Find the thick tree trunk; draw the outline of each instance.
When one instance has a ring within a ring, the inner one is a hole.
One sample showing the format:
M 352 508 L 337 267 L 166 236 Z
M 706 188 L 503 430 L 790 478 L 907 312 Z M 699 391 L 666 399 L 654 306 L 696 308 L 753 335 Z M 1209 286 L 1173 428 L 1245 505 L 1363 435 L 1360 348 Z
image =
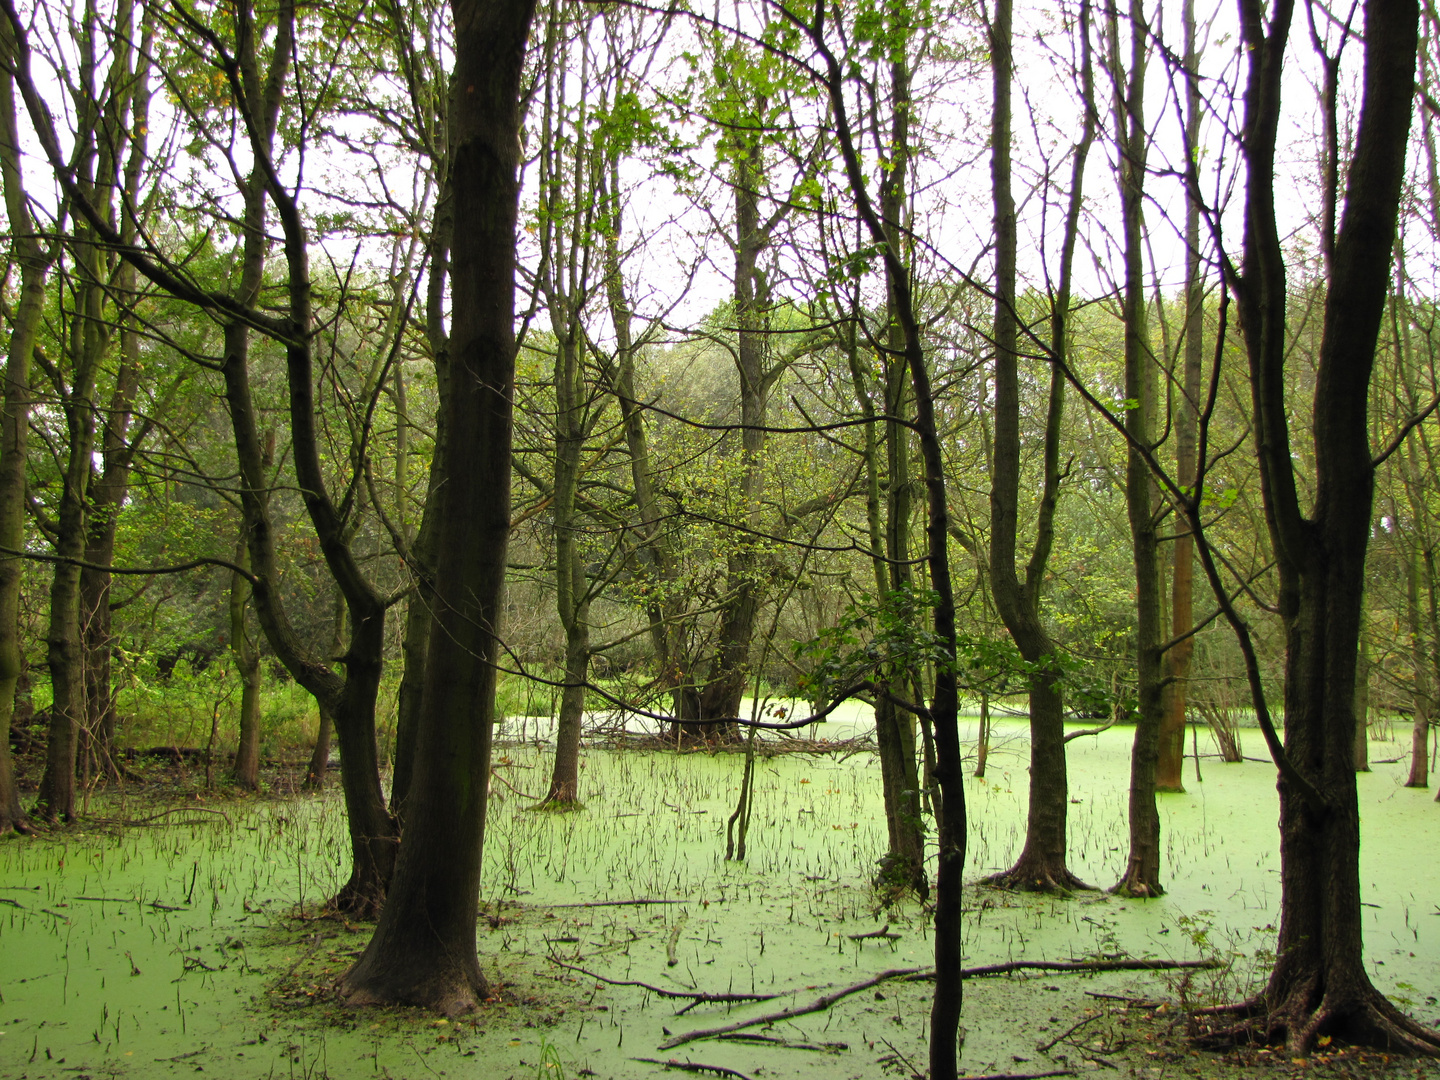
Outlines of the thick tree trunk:
M 411 1004 L 453 1014 L 473 1009 L 489 990 L 477 960 L 475 937 L 494 715 L 495 667 L 510 520 L 510 455 L 515 352 L 514 325 L 515 232 L 518 212 L 519 86 L 532 5 L 528 0 L 453 0 L 456 63 L 451 106 L 455 218 L 468 224 L 455 235 L 452 279 L 451 380 L 447 408 L 449 474 L 438 543 L 436 602 L 405 835 L 389 896 L 367 951 L 341 981 L 341 992 L 351 1004 Z
M 1288 1053 L 1307 1053 L 1322 1035 L 1398 1050 L 1440 1054 L 1440 1035 L 1410 1020 L 1372 987 L 1364 964 L 1359 869 L 1359 816 L 1353 763 L 1355 670 L 1375 474 L 1368 434 L 1368 391 L 1389 274 L 1411 113 L 1418 16 L 1416 0 L 1366 0 L 1361 109 L 1342 214 L 1333 245 L 1313 405 L 1315 501 L 1310 517 L 1302 516 L 1289 441 L 1284 379 L 1286 283 L 1273 191 L 1283 58 L 1293 13 L 1293 0 L 1277 0 L 1267 13 L 1259 0 L 1241 0 L 1242 35 L 1248 61 L 1243 148 L 1247 169 L 1244 255 L 1236 285 L 1251 370 L 1254 428 L 1267 517 L 1280 572 L 1279 604 L 1286 632 L 1284 747 L 1274 748 L 1281 771 L 1281 912 L 1276 964 L 1260 1003 L 1266 1030 L 1285 1037 Z

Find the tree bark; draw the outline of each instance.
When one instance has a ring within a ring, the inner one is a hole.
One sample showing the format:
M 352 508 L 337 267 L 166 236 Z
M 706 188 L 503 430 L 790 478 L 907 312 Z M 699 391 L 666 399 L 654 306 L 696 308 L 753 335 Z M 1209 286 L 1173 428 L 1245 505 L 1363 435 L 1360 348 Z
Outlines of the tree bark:
M 240 573 L 232 573 L 229 602 L 230 637 L 229 646 L 234 657 L 242 691 L 238 727 L 238 743 L 231 775 L 237 786 L 249 790 L 258 789 L 260 697 L 261 668 L 259 653 L 248 632 L 246 614 L 250 593 L 249 583 Z M 236 550 L 236 564 L 248 569 L 248 550 L 242 537 Z
M 366 952 L 341 981 L 341 993 L 350 1004 L 410 1004 L 453 1015 L 474 1008 L 489 992 L 477 959 L 475 933 L 494 718 L 495 665 L 510 522 L 510 459 L 515 352 L 514 321 L 515 238 L 519 190 L 520 77 L 533 4 L 528 0 L 452 0 L 456 40 L 451 149 L 456 220 L 467 223 L 454 237 L 452 271 L 451 380 L 446 403 L 449 465 L 438 544 L 435 606 L 405 835 L 389 896 Z

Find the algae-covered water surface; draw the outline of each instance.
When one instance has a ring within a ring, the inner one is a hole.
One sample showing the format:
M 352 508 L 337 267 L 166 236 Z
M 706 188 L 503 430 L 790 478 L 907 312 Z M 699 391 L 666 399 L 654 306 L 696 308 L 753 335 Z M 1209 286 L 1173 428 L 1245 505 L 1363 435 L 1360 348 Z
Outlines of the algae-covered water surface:
M 925 909 L 911 901 L 884 909 L 869 882 L 884 846 L 879 774 L 871 755 L 789 755 L 760 761 L 747 862 L 726 863 L 724 833 L 744 764 L 738 755 L 587 751 L 582 779 L 585 810 L 561 814 L 529 810 L 545 779 L 544 749 L 514 745 L 499 750 L 486 856 L 480 950 L 496 995 L 475 1017 L 452 1023 L 404 1010 L 342 1011 L 328 989 L 364 945 L 368 929 L 313 916 L 345 876 L 347 845 L 339 796 L 96 812 L 142 824 L 95 825 L 0 845 L 0 1078 L 213 1075 L 240 1077 L 640 1077 L 659 1074 L 667 1061 L 712 1065 L 752 1077 L 878 1077 L 924 1070 L 930 983 L 893 978 L 804 1017 L 661 1049 L 671 1038 L 803 1004 L 891 969 L 925 968 L 932 948 Z M 967 900 L 967 964 L 1112 956 L 1233 960 L 1231 967 L 1159 973 L 1055 974 L 975 980 L 966 993 L 964 1067 L 972 1073 L 1106 1070 L 1140 1038 L 1101 1006 L 1236 996 L 1264 970 L 1279 899 L 1274 769 L 1261 761 L 1226 766 L 1210 758 L 1185 795 L 1163 797 L 1166 898 L 1131 902 L 1085 891 L 1063 900 L 976 890 Z M 1440 1019 L 1440 916 L 1433 845 L 1438 808 L 1391 763 L 1360 777 L 1368 957 L 1376 983 L 1426 1023 Z M 1125 861 L 1129 731 L 1118 729 L 1071 743 L 1071 867 L 1095 886 L 1112 885 Z M 1027 749 L 1023 724 L 1004 722 L 986 781 L 968 780 L 971 878 L 1008 866 L 1023 839 Z M 758 1002 L 700 1002 L 656 992 L 778 996 Z M 1087 1016 L 1091 1027 L 1060 1039 Z

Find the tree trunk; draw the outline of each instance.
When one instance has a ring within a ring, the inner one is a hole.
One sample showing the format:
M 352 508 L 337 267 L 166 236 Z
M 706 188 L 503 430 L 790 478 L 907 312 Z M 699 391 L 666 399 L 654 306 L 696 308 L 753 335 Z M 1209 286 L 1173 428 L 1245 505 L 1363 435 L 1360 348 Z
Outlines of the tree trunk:
M 1354 767 L 1357 772 L 1370 772 L 1368 756 L 1369 681 L 1372 665 L 1367 642 L 1362 630 L 1357 659 L 1354 707 L 1356 722 L 1354 749 Z
M 1283 366 L 1286 355 L 1285 272 L 1273 193 L 1283 57 L 1293 12 L 1293 0 L 1276 0 L 1267 15 L 1259 0 L 1241 0 L 1242 36 L 1248 63 L 1242 148 L 1247 166 L 1244 252 L 1236 287 L 1251 370 L 1254 439 L 1261 465 L 1262 491 L 1280 578 L 1279 605 L 1286 635 L 1284 747 L 1271 747 L 1280 766 L 1281 908 L 1276 964 L 1259 1004 L 1267 1032 L 1284 1035 L 1289 1054 L 1306 1054 L 1323 1035 L 1398 1050 L 1440 1053 L 1440 1036 L 1409 1019 L 1371 986 L 1363 955 L 1359 855 L 1359 813 L 1353 764 L 1355 672 L 1374 476 L 1367 426 L 1368 392 L 1389 273 L 1411 112 L 1418 15 L 1415 0 L 1366 0 L 1362 98 L 1343 211 L 1333 246 L 1313 404 L 1315 502 L 1309 518 L 1302 515 L 1289 438 Z
M 0 19 L 0 181 L 3 187 L 13 260 L 20 270 L 20 290 L 12 315 L 0 415 L 0 550 L 0 617 L 0 837 L 12 831 L 30 832 L 30 820 L 22 808 L 14 774 L 10 737 L 17 687 L 25 667 L 19 629 L 19 603 L 24 564 L 19 554 L 24 550 L 27 519 L 25 476 L 31 402 L 30 364 L 46 302 L 46 281 L 53 255 L 43 247 L 31 216 L 22 169 L 12 73 L 14 40 L 9 21 Z
M 727 559 L 725 590 L 713 652 L 705 676 L 683 698 L 677 713 L 683 735 L 707 741 L 738 742 L 739 728 L 729 721 L 739 716 L 741 699 L 748 681 L 751 647 L 761 594 L 756 534 L 763 529 L 761 497 L 763 486 L 762 458 L 765 447 L 769 391 L 776 372 L 767 368 L 769 293 L 759 259 L 769 239 L 762 224 L 760 187 L 766 170 L 759 126 L 747 121 L 735 124 L 731 132 L 735 218 L 733 299 L 737 332 L 736 365 L 739 384 L 741 473 L 739 487 L 742 528 Z
M 1039 666 L 1029 677 L 1031 753 L 1026 842 L 1015 865 L 987 881 L 1000 887 L 1044 891 L 1089 887 L 1070 872 L 1066 860 L 1066 821 L 1069 803 L 1064 740 L 1064 719 L 1059 670 L 1052 662 L 1057 650 L 1039 616 L 1039 597 L 1053 540 L 1053 520 L 1059 492 L 1059 439 L 1064 397 L 1063 367 L 1067 330 L 1071 264 L 1078 222 L 1084 164 L 1093 133 L 1093 108 L 1087 108 L 1084 130 L 1072 160 L 1072 183 L 1059 286 L 1052 310 L 1052 372 L 1045 432 L 1045 487 L 1037 516 L 1036 537 L 1022 583 L 1016 567 L 1021 440 L 1016 299 L 1016 219 L 1011 180 L 1012 10 L 1011 0 L 997 0 L 990 29 L 993 88 L 992 121 L 992 192 L 996 240 L 995 361 L 994 441 L 991 496 L 990 582 L 997 610 L 1024 660 Z M 1089 87 L 1089 4 L 1082 4 L 1083 79 Z
M 242 690 L 238 729 L 238 743 L 231 775 L 237 786 L 250 790 L 258 789 L 260 697 L 261 668 L 259 653 L 250 637 L 246 623 L 246 610 L 251 588 L 248 583 L 239 573 L 232 573 L 229 603 L 230 633 L 230 648 L 234 656 Z M 248 567 L 248 552 L 242 537 L 236 551 L 236 564 L 242 567 Z
M 1413 550 L 1402 553 L 1405 563 L 1406 587 L 1406 610 L 1410 657 L 1413 677 L 1410 701 L 1413 714 L 1411 764 L 1405 787 L 1428 788 L 1429 740 L 1431 725 L 1431 697 L 1429 685 L 1429 667 L 1421 625 L 1419 599 L 1419 554 Z
M 81 624 L 79 560 L 85 555 L 87 506 L 97 410 L 93 402 L 96 374 L 109 337 L 102 309 L 103 298 L 97 249 L 89 239 L 83 237 L 77 246 L 76 309 L 68 319 L 66 351 L 71 365 L 71 385 L 63 390 L 68 449 L 56 519 L 55 553 L 63 561 L 55 563 L 49 595 L 50 608 L 46 640 L 52 695 L 45 770 L 40 785 L 37 812 L 50 821 L 74 819 L 76 808 L 76 776 L 80 729 L 85 717 L 85 669 Z
M 1186 491 L 1196 483 L 1199 402 L 1202 390 L 1204 289 L 1201 274 L 1200 202 L 1195 192 L 1187 190 L 1185 227 L 1186 247 L 1184 358 L 1174 425 L 1176 444 L 1176 482 Z M 1158 734 L 1156 788 L 1160 792 L 1183 793 L 1184 740 L 1189 676 L 1194 650 L 1194 636 L 1186 636 L 1168 649 L 1164 657 L 1163 713 Z M 1172 637 L 1179 639 L 1193 629 L 1194 536 L 1182 520 L 1173 550 L 1172 601 Z M 1186 78 L 1186 135 L 1188 146 L 1199 146 L 1202 107 L 1199 77 Z M 1197 72 L 1199 59 L 1194 0 L 1184 0 L 1182 19 L 1184 26 L 1187 72 Z
M 435 609 L 404 840 L 387 902 L 367 951 L 341 981 L 341 994 L 352 1004 L 410 1004 L 452 1014 L 474 1009 L 489 991 L 478 965 L 475 937 L 494 715 L 495 667 L 510 522 L 510 454 L 515 347 L 514 322 L 515 235 L 518 211 L 519 90 L 532 4 L 527 0 L 453 0 L 456 63 L 451 106 L 455 215 L 468 226 L 455 234 L 452 272 L 451 385 L 446 405 L 449 467 L 438 544 Z
M 1127 454 L 1125 490 L 1136 584 L 1136 664 L 1138 701 L 1129 790 L 1129 852 L 1126 869 L 1113 891 L 1132 897 L 1160 896 L 1160 829 L 1156 798 L 1156 769 L 1161 718 L 1161 640 L 1162 598 L 1153 482 L 1145 457 L 1151 446 L 1155 403 L 1155 362 L 1151 349 L 1143 280 L 1144 182 L 1149 136 L 1143 113 L 1145 59 L 1151 44 L 1140 0 L 1130 0 L 1130 57 L 1128 77 L 1120 54 L 1119 11 L 1112 7 L 1108 15 L 1125 263 L 1123 294 Z

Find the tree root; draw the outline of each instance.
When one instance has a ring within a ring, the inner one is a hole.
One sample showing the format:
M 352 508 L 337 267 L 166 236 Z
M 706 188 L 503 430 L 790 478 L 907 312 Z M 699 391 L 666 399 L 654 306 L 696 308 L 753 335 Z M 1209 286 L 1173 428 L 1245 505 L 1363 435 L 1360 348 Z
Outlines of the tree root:
M 981 879 L 979 884 L 1006 891 L 1069 894 L 1076 891 L 1099 891 L 1069 871 L 1062 863 L 1055 865 L 1039 860 L 1031 860 L 1023 858 L 1011 869 Z
M 322 905 L 323 914 L 328 917 L 337 917 L 351 921 L 373 922 L 377 920 L 384 901 L 384 891 L 378 885 L 358 883 L 353 876 L 337 894 Z
M 1123 879 L 1107 891 L 1111 894 L 1125 898 L 1144 899 L 1157 898 L 1164 895 L 1164 890 L 1158 883 L 1145 881 L 1138 875 L 1128 873 Z
M 1336 1037 L 1351 1045 L 1372 1048 L 1388 1052 L 1426 1057 L 1440 1057 L 1440 1032 L 1429 1028 L 1407 1016 L 1380 993 L 1369 988 L 1360 1000 L 1339 1005 L 1323 999 L 1317 1008 L 1300 1005 L 1268 1009 L 1261 998 L 1191 1011 L 1193 1043 L 1203 1049 L 1222 1050 L 1244 1045 L 1283 1043 L 1286 1053 L 1297 1058 L 1311 1054 L 1322 1036 Z M 1233 1016 L 1237 1021 L 1224 1026 L 1197 1030 L 1199 1017 Z
M 7 835 L 12 832 L 22 835 L 33 835 L 37 832 L 37 828 L 27 815 L 22 812 L 15 815 L 0 813 L 0 836 Z

